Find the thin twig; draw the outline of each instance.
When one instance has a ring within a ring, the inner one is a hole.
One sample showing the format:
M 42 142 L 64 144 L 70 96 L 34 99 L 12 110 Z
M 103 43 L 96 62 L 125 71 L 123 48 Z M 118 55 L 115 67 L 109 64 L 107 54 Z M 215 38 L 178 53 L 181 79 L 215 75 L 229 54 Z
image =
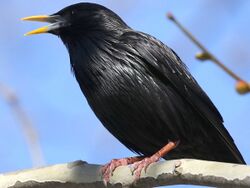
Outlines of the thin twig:
M 249 92 L 250 92 L 250 84 L 245 81 L 231 70 L 227 67 L 220 61 L 209 51 L 189 32 L 186 28 L 184 28 L 182 24 L 174 17 L 172 13 L 168 13 L 167 16 L 170 20 L 174 22 L 182 32 L 195 43 L 202 51 L 203 52 L 197 55 L 196 54 L 196 58 L 200 60 L 210 60 L 216 64 L 220 67 L 233 78 L 237 81 L 236 89 L 239 93 L 243 94 Z
M 19 100 L 16 94 L 7 86 L 1 83 L 0 84 L 0 93 L 7 102 L 11 108 L 17 119 L 19 121 L 28 144 L 30 153 L 31 155 L 33 166 L 40 166 L 45 164 L 44 161 L 38 137 L 38 134 L 36 130 L 33 125 L 33 124 L 31 120 L 20 104 Z

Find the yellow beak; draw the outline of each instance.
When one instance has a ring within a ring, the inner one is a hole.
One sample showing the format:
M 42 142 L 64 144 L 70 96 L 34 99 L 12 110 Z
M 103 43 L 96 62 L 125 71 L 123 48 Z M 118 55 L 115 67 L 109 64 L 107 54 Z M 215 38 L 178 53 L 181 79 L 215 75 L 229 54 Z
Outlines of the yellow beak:
M 29 32 L 24 35 L 26 36 L 35 34 L 48 33 L 50 31 L 57 29 L 60 27 L 60 23 L 62 23 L 61 17 L 57 15 L 47 16 L 49 15 L 39 15 L 35 16 L 31 16 L 23 18 L 20 20 L 27 21 L 31 21 L 46 22 L 51 23 L 50 25 L 39 28 Z
M 51 17 L 47 15 L 37 15 L 35 16 L 31 16 L 23 18 L 21 18 L 21 20 L 26 21 L 35 21 L 44 22 L 48 22 L 49 18 Z

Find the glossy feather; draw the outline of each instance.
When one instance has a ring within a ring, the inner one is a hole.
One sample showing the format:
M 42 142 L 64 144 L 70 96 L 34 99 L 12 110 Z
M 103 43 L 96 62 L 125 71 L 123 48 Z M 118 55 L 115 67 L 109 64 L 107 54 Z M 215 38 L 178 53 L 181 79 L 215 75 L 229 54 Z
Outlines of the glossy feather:
M 86 3 L 82 3 L 65 8 L 57 14 L 65 15 L 69 12 L 74 11 L 76 15 L 70 17 L 71 27 L 62 29 L 59 34 L 69 51 L 71 64 L 77 80 L 89 104 L 102 123 L 121 143 L 134 152 L 148 156 L 153 154 L 170 141 L 180 140 L 179 146 L 164 157 L 165 159 L 184 158 L 192 158 L 237 163 L 245 163 L 232 138 L 224 126 L 222 117 L 214 105 L 189 72 L 184 64 L 174 51 L 150 35 L 132 30 L 114 13 L 108 9 L 99 5 Z

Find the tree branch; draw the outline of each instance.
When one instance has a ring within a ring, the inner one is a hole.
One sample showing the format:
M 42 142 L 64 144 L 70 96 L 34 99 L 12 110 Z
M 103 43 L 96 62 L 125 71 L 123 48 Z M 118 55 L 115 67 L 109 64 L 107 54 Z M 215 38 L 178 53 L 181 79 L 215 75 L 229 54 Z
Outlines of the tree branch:
M 1 83 L 0 84 L 0 96 L 2 95 L 11 108 L 18 121 L 19 121 L 25 137 L 30 151 L 33 164 L 33 166 L 39 166 L 44 165 L 44 161 L 41 148 L 40 145 L 37 132 L 33 125 L 32 121 L 31 120 L 20 104 L 19 100 L 17 96 L 12 90 L 12 89 L 5 85 Z
M 249 92 L 250 92 L 250 83 L 249 83 L 245 81 L 239 76 L 227 67 L 220 61 L 207 49 L 189 32 L 171 13 L 168 13 L 167 16 L 169 19 L 169 20 L 173 21 L 182 32 L 195 44 L 202 50 L 202 52 L 197 54 L 196 57 L 198 59 L 202 61 L 209 60 L 210 60 L 220 67 L 221 68 L 229 75 L 237 81 L 236 88 L 237 92 L 241 94 L 245 94 Z
M 250 187 L 250 166 L 226 163 L 207 161 L 188 159 L 182 159 L 178 160 L 174 160 L 158 162 L 149 166 L 146 173 L 143 172 L 140 180 L 134 183 L 134 177 L 131 172 L 131 168 L 127 166 L 118 167 L 115 171 L 108 186 L 109 187 L 149 187 L 166 185 L 181 184 L 204 185 L 209 186 L 230 187 L 239 188 Z M 0 187 L 3 188 L 7 187 L 18 188 L 36 187 L 43 188 L 47 187 L 74 188 L 86 187 L 91 188 L 97 188 L 105 187 L 102 181 L 99 165 L 88 164 L 82 161 L 76 161 L 69 163 L 55 165 L 41 168 L 26 170 L 0 175 Z

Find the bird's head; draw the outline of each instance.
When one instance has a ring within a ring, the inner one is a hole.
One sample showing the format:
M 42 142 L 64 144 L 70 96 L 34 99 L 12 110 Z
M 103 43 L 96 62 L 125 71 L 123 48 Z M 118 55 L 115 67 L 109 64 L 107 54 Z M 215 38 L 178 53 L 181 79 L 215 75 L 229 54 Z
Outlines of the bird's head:
M 120 17 L 110 10 L 100 5 L 91 3 L 79 3 L 67 7 L 54 14 L 50 15 L 44 15 L 32 16 L 24 18 L 21 20 L 32 21 L 47 22 L 51 24 L 40 28 L 27 33 L 24 35 L 28 35 L 44 33 L 49 33 L 57 35 L 63 39 L 72 39 L 74 38 L 79 39 L 79 36 L 89 35 L 93 35 L 93 33 L 107 33 L 112 32 L 109 34 L 119 33 L 125 28 L 129 27 L 122 21 Z

